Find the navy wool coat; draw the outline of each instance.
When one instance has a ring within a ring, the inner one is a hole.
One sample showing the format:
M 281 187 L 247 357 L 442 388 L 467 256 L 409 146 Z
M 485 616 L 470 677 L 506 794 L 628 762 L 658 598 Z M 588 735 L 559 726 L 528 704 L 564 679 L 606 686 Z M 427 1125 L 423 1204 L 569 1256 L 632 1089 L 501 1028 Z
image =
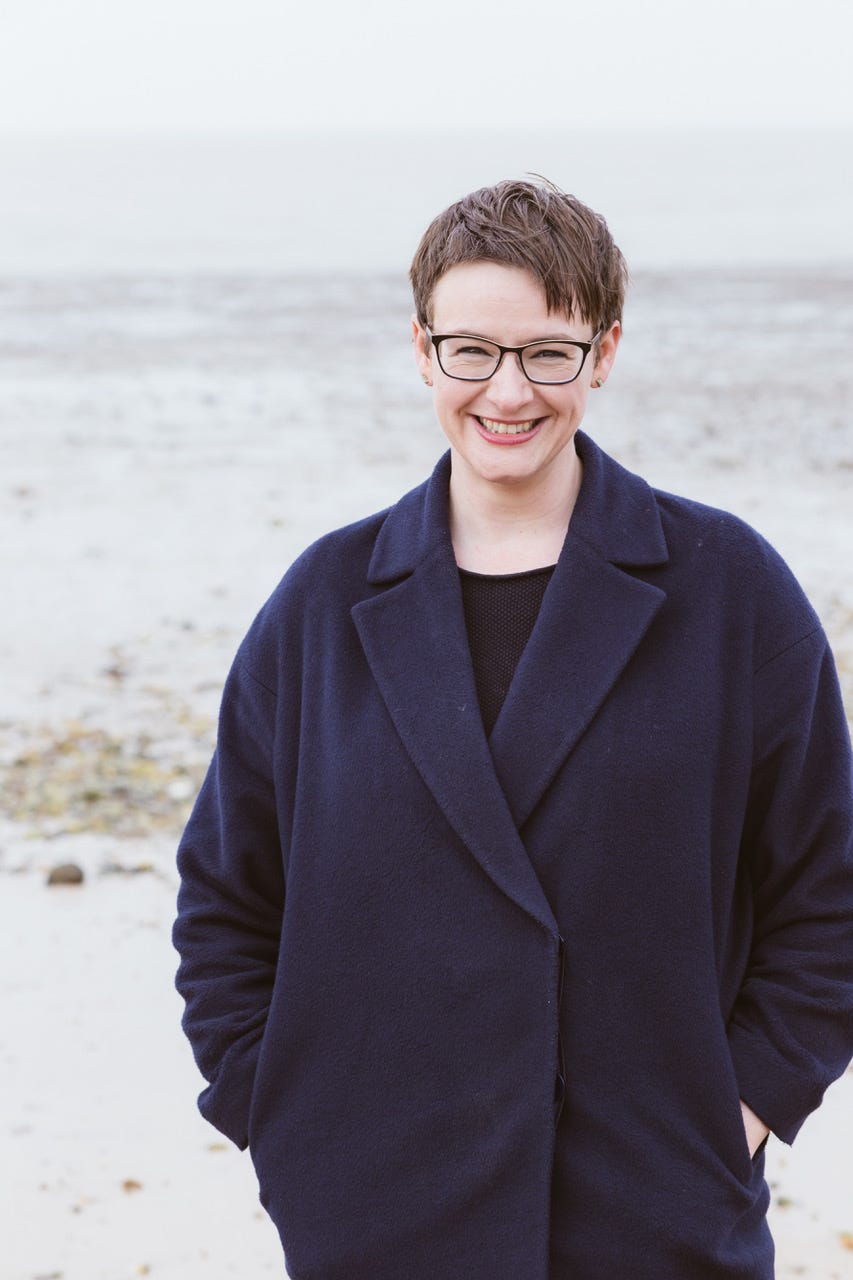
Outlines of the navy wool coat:
M 179 849 L 178 986 L 186 1001 L 185 1028 L 208 1086 L 199 1099 L 203 1115 L 253 1156 L 263 1203 L 280 1231 L 289 1274 L 299 1280 L 770 1280 L 774 1271 L 762 1153 L 751 1161 L 738 1105 L 741 1097 L 787 1143 L 853 1054 L 853 869 L 850 743 L 832 660 L 819 622 L 787 568 L 759 536 L 733 516 L 653 490 L 580 435 L 583 487 L 534 630 L 490 740 L 482 728 L 448 523 L 448 454 L 428 481 L 389 510 L 319 540 L 288 571 L 243 642 L 225 688 L 216 753 Z

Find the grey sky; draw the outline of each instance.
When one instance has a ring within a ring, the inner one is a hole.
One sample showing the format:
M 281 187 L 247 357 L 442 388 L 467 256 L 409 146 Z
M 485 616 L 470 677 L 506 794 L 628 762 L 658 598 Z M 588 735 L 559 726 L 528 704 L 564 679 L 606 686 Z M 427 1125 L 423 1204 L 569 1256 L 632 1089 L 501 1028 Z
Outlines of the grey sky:
M 388 127 L 419 130 L 462 122 L 469 127 L 694 124 L 853 125 L 849 56 L 853 41 L 853 7 L 848 0 L 717 0 L 713 5 L 674 0 L 618 0 L 580 5 L 569 0 L 538 0 L 537 4 L 476 0 L 453 4 L 443 0 L 331 0 L 324 4 L 283 0 L 0 0 L 0 132 L 247 131 Z

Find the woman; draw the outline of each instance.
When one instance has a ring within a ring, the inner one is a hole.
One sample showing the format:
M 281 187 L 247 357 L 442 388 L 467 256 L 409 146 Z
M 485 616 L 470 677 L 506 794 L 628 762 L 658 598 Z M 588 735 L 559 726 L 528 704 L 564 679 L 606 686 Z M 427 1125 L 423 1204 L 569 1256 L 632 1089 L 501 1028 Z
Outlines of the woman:
M 853 823 L 849 739 L 825 635 L 789 571 L 762 539 L 734 517 L 648 488 L 578 432 L 589 395 L 607 382 L 619 347 L 625 265 L 601 217 L 553 187 L 506 181 L 463 198 L 431 223 L 413 261 L 415 358 L 451 447 L 428 481 L 388 510 L 318 541 L 290 569 L 244 641 L 225 687 L 217 752 L 181 844 L 178 945 L 186 1030 L 209 1086 L 199 1099 L 203 1115 L 251 1154 L 294 1280 L 566 1280 L 773 1277 L 762 1147 L 770 1129 L 788 1143 L 853 1054 Z

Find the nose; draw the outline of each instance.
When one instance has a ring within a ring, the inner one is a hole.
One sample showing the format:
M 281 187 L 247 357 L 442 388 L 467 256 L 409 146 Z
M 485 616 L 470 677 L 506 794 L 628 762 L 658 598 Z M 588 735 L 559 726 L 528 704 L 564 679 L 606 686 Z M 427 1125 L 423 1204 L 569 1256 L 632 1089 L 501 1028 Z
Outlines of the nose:
M 488 386 L 488 395 L 495 406 L 505 412 L 509 412 L 513 408 L 530 400 L 532 385 L 522 370 L 519 353 L 504 353 L 498 368 L 489 381 Z

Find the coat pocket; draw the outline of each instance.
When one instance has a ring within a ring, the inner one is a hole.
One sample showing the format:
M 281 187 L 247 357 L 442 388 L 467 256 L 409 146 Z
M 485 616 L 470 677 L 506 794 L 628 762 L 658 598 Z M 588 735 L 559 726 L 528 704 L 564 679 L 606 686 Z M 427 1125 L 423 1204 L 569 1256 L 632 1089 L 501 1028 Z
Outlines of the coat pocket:
M 721 1135 L 725 1140 L 725 1146 L 722 1152 L 729 1168 L 745 1186 L 751 1184 L 765 1144 L 763 1142 L 754 1157 L 750 1152 L 741 1106 L 740 1092 L 731 1055 L 726 1040 L 724 1046 L 723 1062 L 724 1066 L 725 1101 L 724 1114 L 721 1118 Z

